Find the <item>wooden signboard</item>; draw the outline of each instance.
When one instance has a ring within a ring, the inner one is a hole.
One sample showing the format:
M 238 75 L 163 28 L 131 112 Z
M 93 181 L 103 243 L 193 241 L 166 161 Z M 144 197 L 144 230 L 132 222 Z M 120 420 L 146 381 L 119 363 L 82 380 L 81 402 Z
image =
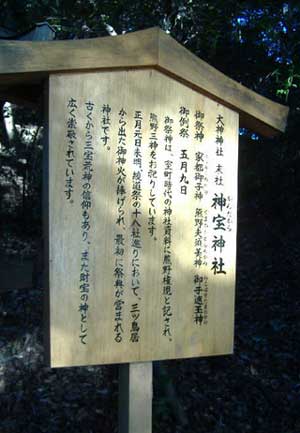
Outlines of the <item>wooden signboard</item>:
M 0 97 L 13 101 L 38 102 L 45 82 L 49 99 L 48 155 L 44 175 L 46 187 L 44 225 L 46 229 L 46 262 L 48 274 L 45 289 L 49 293 L 48 312 L 49 361 L 52 367 L 109 363 L 123 363 L 232 353 L 233 336 L 236 239 L 238 125 L 269 137 L 285 130 L 288 108 L 267 99 L 226 76 L 195 56 L 157 27 L 120 36 L 72 41 L 38 42 L 0 41 Z M 124 377 L 129 377 L 135 369 L 131 366 Z
M 234 295 L 235 281 L 238 142 L 238 114 L 158 71 L 140 70 L 61 74 L 51 74 L 49 86 L 49 206 L 50 362 L 53 367 L 141 361 L 227 354 L 233 351 Z
M 285 130 L 288 108 L 267 99 L 226 76 L 195 56 L 157 27 L 121 36 L 68 41 L 39 42 L 0 41 L 0 97 L 15 102 L 38 103 L 44 87 L 47 96 L 48 132 L 45 147 L 44 187 L 45 271 L 46 312 L 49 362 L 52 367 L 120 363 L 119 398 L 119 431 L 123 433 L 150 432 L 152 407 L 152 360 L 182 358 L 233 353 L 233 339 L 237 212 L 238 125 L 269 137 Z

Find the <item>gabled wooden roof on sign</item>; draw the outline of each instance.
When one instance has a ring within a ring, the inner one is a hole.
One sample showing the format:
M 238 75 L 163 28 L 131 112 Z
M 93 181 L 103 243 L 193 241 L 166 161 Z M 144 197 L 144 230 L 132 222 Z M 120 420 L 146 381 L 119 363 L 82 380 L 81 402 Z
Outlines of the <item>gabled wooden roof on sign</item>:
M 288 108 L 272 101 L 254 92 L 220 72 L 190 52 L 159 28 L 152 28 L 145 30 L 114 37 L 95 38 L 91 39 L 41 42 L 15 41 L 0 41 L 0 95 L 7 99 L 18 99 L 19 94 L 23 99 L 32 100 L 41 92 L 41 86 L 44 80 L 50 73 L 59 72 L 125 69 L 148 68 L 153 68 L 160 71 L 232 109 L 240 113 L 240 126 L 249 128 L 266 136 L 273 136 L 279 131 L 284 132 L 288 113 Z

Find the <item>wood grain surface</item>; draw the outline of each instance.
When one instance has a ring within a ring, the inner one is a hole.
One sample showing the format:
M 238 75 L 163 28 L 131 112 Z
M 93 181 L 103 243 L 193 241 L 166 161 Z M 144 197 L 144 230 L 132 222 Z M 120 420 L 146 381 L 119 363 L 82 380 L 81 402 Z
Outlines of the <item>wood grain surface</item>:
M 233 351 L 234 296 L 235 286 L 238 144 L 238 114 L 157 71 L 138 70 L 88 73 L 55 74 L 50 77 L 49 104 L 49 214 L 50 363 L 52 367 L 144 361 L 227 354 Z M 72 192 L 66 186 L 67 154 L 70 136 L 71 98 L 77 102 L 73 114 L 76 118 L 76 134 L 72 165 Z M 89 272 L 88 306 L 86 319 L 83 324 L 86 335 L 82 340 L 82 318 L 80 310 L 82 291 L 81 273 Z M 84 186 L 87 133 L 93 144 L 91 187 Z M 202 321 L 195 317 L 196 276 L 202 278 Z M 116 294 L 116 259 L 123 261 L 123 294 Z M 122 340 L 117 342 L 116 301 L 122 299 Z M 157 146 L 154 154 L 150 145 L 153 128 L 153 115 L 157 116 Z M 151 235 L 149 217 L 153 194 L 155 211 L 155 232 Z M 165 265 L 171 261 L 169 294 L 166 300 Z M 109 129 L 104 132 L 103 105 L 110 107 Z M 170 255 L 165 249 L 165 239 L 169 234 L 166 219 L 169 214 L 171 221 Z M 133 230 L 138 228 L 140 232 L 140 246 L 138 254 L 134 251 Z M 118 235 L 123 237 L 123 257 L 116 253 Z M 89 229 L 86 228 L 87 214 L 83 203 L 86 198 L 86 191 L 90 192 L 90 206 L 87 210 Z M 117 164 L 120 147 L 126 148 L 125 163 Z M 213 246 L 216 239 L 222 236 L 226 242 L 221 249 Z M 138 255 L 139 274 L 134 276 L 133 259 Z M 203 198 L 195 197 L 197 185 L 201 181 Z M 202 263 L 200 267 L 195 266 L 197 247 Z M 124 227 L 116 222 L 124 210 Z M 138 341 L 133 341 L 133 328 L 138 328 Z M 82 253 L 88 249 L 88 263 L 82 260 Z M 118 187 L 122 182 L 125 192 L 122 197 L 118 192 Z M 120 130 L 126 132 L 125 142 L 120 142 Z M 134 304 L 140 315 L 134 317 L 132 312 Z M 136 121 L 137 111 L 141 111 L 142 121 Z M 167 135 L 172 136 L 171 148 L 168 147 Z M 138 209 L 138 224 L 134 223 L 136 209 Z M 88 105 L 94 103 L 89 119 Z M 139 206 L 135 201 L 140 186 Z M 222 147 L 223 156 L 218 155 L 218 145 Z M 173 170 L 169 179 L 168 168 L 171 164 Z M 141 143 L 136 141 L 140 133 Z M 149 120 L 152 112 L 152 127 Z M 156 170 L 156 179 L 151 171 Z M 104 134 L 110 137 L 105 141 Z

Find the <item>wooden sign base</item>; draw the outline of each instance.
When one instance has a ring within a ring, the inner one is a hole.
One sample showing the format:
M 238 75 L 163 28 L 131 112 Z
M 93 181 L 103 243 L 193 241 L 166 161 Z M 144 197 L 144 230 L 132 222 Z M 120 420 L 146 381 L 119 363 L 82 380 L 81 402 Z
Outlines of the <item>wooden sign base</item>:
M 153 386 L 153 369 L 152 362 L 145 362 L 143 363 L 132 363 L 120 365 L 119 370 L 119 433 L 152 433 L 152 408 Z

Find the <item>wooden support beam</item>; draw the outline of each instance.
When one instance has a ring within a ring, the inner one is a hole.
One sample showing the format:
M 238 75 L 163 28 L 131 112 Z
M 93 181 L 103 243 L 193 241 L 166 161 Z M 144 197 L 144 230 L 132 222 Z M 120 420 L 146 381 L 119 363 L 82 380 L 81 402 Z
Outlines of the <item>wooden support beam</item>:
M 153 376 L 153 371 L 152 362 L 145 362 L 143 363 L 139 363 L 121 364 L 119 368 L 119 433 L 151 433 L 152 429 L 152 420 Z

